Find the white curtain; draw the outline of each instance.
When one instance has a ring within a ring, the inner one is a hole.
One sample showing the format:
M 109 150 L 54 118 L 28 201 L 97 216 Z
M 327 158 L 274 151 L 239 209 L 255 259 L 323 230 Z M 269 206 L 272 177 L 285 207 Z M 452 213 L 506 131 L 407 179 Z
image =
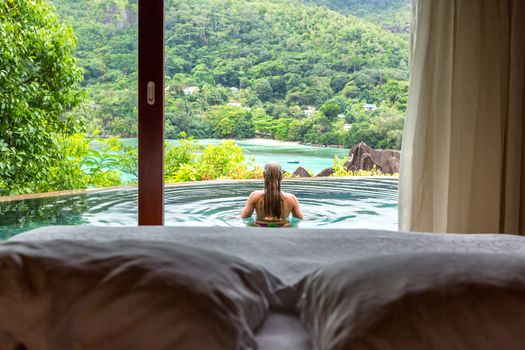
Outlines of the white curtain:
M 525 234 L 525 138 L 524 126 L 525 96 L 525 0 L 413 0 L 413 11 L 411 43 L 411 76 L 409 102 L 402 151 L 400 181 L 399 228 L 405 231 L 452 232 L 482 232 Z

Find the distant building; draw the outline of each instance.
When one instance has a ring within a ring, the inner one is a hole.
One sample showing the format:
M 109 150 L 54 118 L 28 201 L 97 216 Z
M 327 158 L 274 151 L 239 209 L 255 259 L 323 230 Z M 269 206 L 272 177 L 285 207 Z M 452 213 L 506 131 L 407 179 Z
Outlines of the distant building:
M 238 102 L 231 102 L 227 104 L 228 106 L 237 107 L 242 107 L 242 104 Z
M 352 124 L 345 124 L 343 127 L 344 130 L 347 131 L 351 129 L 352 128 Z
M 191 87 L 187 87 L 183 88 L 183 91 L 184 95 L 192 95 L 198 93 L 200 91 L 199 87 L 193 86 L 189 86 Z
M 369 103 L 365 104 L 364 103 L 363 108 L 368 112 L 375 111 L 377 109 L 377 105 L 375 104 L 367 104 Z
M 317 111 L 314 107 L 310 106 L 307 106 L 309 107 L 305 110 L 303 110 L 303 114 L 308 117 L 313 116 Z
M 230 91 L 234 94 L 237 94 L 239 91 L 240 90 L 236 87 L 230 87 Z
M 337 118 L 343 119 L 347 117 L 343 114 L 341 113 L 337 115 Z

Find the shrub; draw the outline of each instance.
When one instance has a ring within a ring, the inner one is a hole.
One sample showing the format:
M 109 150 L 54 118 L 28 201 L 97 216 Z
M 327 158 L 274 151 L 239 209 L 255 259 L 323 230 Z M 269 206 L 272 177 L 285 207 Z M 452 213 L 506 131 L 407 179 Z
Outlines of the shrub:
M 118 154 L 121 145 L 114 139 L 107 140 L 101 139 L 95 139 L 93 135 L 89 138 L 82 134 L 77 133 L 66 137 L 56 137 L 55 143 L 58 150 L 57 157 L 53 159 L 50 169 L 49 176 L 37 183 L 36 192 L 44 192 L 62 190 L 83 189 L 93 187 L 102 187 L 117 186 L 122 184 L 121 160 L 132 158 L 127 156 L 122 156 Z M 94 149 L 89 147 L 93 140 L 97 140 L 101 145 L 100 149 Z
M 230 140 L 224 141 L 219 145 L 210 145 L 205 148 L 199 145 L 191 138 L 187 139 L 182 137 L 179 145 L 169 146 L 166 152 L 165 163 L 165 170 L 166 182 L 199 181 L 205 180 L 232 179 L 250 179 L 262 177 L 262 168 L 254 166 L 252 158 L 247 161 L 242 148 Z
M 166 179 L 174 179 L 178 176 L 177 174 L 183 165 L 192 163 L 197 153 L 202 152 L 204 148 L 192 137 L 187 137 L 186 133 L 182 132 L 181 131 L 178 145 L 172 145 L 166 144 L 165 149 L 165 168 L 164 170 Z

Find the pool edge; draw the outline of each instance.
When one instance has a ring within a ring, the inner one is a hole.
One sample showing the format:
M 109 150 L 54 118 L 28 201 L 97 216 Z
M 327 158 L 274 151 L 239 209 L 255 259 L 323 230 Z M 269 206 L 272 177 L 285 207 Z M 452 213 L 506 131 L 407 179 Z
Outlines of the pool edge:
M 83 194 L 102 193 L 123 190 L 136 189 L 138 186 L 118 186 L 116 187 L 98 188 L 69 190 L 49 192 L 28 194 L 5 196 L 0 196 L 0 202 L 11 202 L 34 199 L 55 197 L 79 195 Z M 305 177 L 287 178 L 283 179 L 283 182 L 294 181 L 327 181 L 331 180 L 360 179 L 389 180 L 398 180 L 399 176 L 348 176 L 344 177 Z M 192 186 L 197 185 L 218 184 L 239 183 L 260 182 L 264 179 L 239 179 L 237 180 L 217 180 L 195 181 L 186 182 L 166 183 L 164 188 Z

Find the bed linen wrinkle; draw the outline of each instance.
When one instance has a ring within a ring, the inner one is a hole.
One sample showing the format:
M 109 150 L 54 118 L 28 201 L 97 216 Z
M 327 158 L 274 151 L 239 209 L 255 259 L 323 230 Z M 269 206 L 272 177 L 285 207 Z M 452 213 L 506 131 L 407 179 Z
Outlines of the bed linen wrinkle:
M 163 349 L 176 342 L 178 349 L 213 350 L 245 350 L 257 348 L 254 332 L 266 318 L 270 303 L 267 299 L 284 284 L 266 272 L 258 272 L 259 267 L 232 256 L 170 242 L 126 240 L 100 242 L 81 240 L 9 242 L 0 245 L 0 342 L 0 349 L 12 349 L 11 343 L 22 343 L 30 350 L 68 350 Z
M 280 228 L 270 229 L 206 227 L 122 227 L 63 227 L 43 228 L 23 233 L 13 237 L 9 241 L 26 241 L 63 239 L 97 241 L 103 242 L 126 239 L 180 243 L 188 246 L 213 250 L 239 257 L 249 262 L 263 266 L 270 272 L 287 284 L 293 284 L 310 272 L 321 266 L 335 262 L 386 254 L 397 254 L 421 252 L 475 252 L 525 254 L 525 239 L 517 236 L 494 234 L 469 235 L 451 234 L 409 233 L 374 230 L 324 230 Z
M 424 254 L 505 254 L 525 256 L 525 238 L 515 236 L 495 234 L 470 235 L 452 234 L 409 233 L 374 230 L 348 230 L 278 229 L 202 227 L 100 227 L 94 228 L 78 226 L 80 227 L 51 227 L 38 229 L 15 236 L 10 241 L 56 240 L 61 239 L 101 242 L 112 242 L 116 240 L 129 239 L 152 242 L 172 242 L 195 248 L 204 248 L 240 258 L 248 262 L 266 268 L 254 274 L 242 274 L 243 282 L 251 291 L 251 281 L 257 281 L 261 278 L 282 280 L 284 284 L 277 287 L 271 284 L 268 297 L 269 311 L 265 320 L 255 329 L 255 338 L 260 350 L 312 350 L 312 340 L 305 327 L 296 315 L 285 310 L 300 310 L 295 307 L 300 296 L 292 287 L 311 273 L 329 265 L 343 262 L 356 263 L 365 259 L 386 257 L 395 255 Z M 395 288 L 406 288 L 402 281 Z M 340 316 L 333 315 L 335 324 Z M 382 344 L 378 349 L 389 349 Z M 339 328 L 340 334 L 344 334 L 343 328 Z
M 336 263 L 322 267 L 305 277 L 296 287 L 300 296 L 298 306 L 303 322 L 310 332 L 316 350 L 370 349 L 437 350 L 445 349 L 508 350 L 522 350 L 525 343 L 525 335 L 522 326 L 525 321 L 525 256 L 512 254 L 474 253 L 457 253 L 432 253 L 394 254 Z

